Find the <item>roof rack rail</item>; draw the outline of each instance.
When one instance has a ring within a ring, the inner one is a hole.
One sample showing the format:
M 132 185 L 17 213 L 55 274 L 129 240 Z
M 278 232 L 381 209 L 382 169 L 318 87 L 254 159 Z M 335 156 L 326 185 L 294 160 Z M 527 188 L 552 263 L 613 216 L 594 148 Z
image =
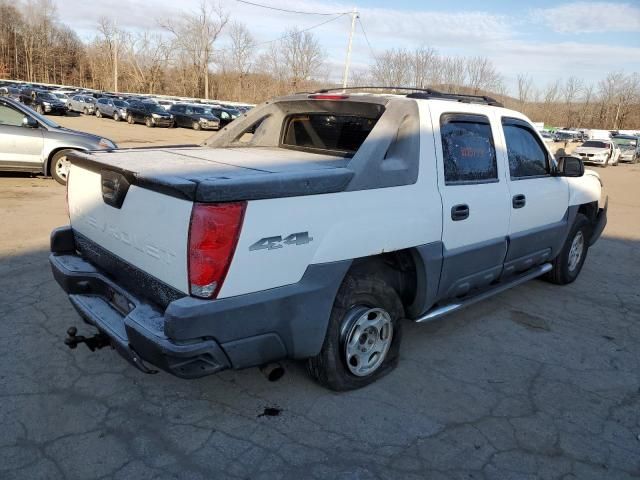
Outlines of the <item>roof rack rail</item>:
M 405 87 L 395 86 L 359 86 L 355 87 L 339 87 L 322 89 L 312 92 L 318 94 L 328 93 L 334 91 L 361 90 L 401 90 L 417 92 L 432 93 L 436 94 L 441 93 L 432 89 L 426 88 Z
M 312 93 L 327 93 L 333 91 L 358 90 L 369 90 L 373 89 L 380 90 L 403 90 L 412 92 L 407 95 L 408 98 L 423 99 L 436 99 L 449 100 L 467 103 L 485 104 L 491 106 L 504 107 L 502 103 L 493 98 L 488 96 L 464 94 L 456 94 L 438 91 L 433 89 L 427 88 L 401 87 L 397 86 L 360 86 L 362 87 L 330 88 L 318 90 Z
M 424 93 L 412 93 L 406 96 L 409 98 L 424 99 L 436 99 L 449 100 L 467 103 L 484 104 L 499 107 L 505 106 L 500 102 L 491 97 L 487 96 L 463 94 L 442 93 L 438 92 L 434 94 Z

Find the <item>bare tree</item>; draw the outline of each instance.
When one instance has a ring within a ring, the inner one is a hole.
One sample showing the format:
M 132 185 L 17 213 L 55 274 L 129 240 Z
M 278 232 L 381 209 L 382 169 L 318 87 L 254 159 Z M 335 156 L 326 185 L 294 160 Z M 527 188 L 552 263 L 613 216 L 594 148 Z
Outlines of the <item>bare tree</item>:
M 209 66 L 212 61 L 214 50 L 214 45 L 229 20 L 229 16 L 219 4 L 214 4 L 205 0 L 201 0 L 198 11 L 188 14 L 184 14 L 177 20 L 169 19 L 160 24 L 173 35 L 175 49 L 182 54 L 186 54 L 191 58 L 193 65 L 199 72 L 198 77 L 203 79 L 204 98 L 209 99 Z
M 295 90 L 312 79 L 318 73 L 323 63 L 325 56 L 319 42 L 312 32 L 293 29 L 286 33 L 280 42 L 280 47 L 282 54 L 282 59 L 288 70 L 291 84 Z
M 574 108 L 574 104 L 583 88 L 583 84 L 581 80 L 573 76 L 566 79 L 563 89 L 563 92 L 565 107 L 566 122 L 567 126 L 573 125 L 572 119 L 576 119 L 577 112 Z
M 523 74 L 519 74 L 517 77 L 517 89 L 518 99 L 520 104 L 520 108 L 524 109 L 525 106 L 530 100 L 533 84 L 533 79 L 529 75 Z
M 371 76 L 374 82 L 378 86 L 406 86 L 411 84 L 413 58 L 411 54 L 404 49 L 392 50 L 388 50 L 377 56 L 371 69 Z
M 481 90 L 488 91 L 496 89 L 502 81 L 493 64 L 485 57 L 474 57 L 467 59 L 465 68 L 467 85 L 471 89 L 473 94 L 477 94 L 481 92 Z

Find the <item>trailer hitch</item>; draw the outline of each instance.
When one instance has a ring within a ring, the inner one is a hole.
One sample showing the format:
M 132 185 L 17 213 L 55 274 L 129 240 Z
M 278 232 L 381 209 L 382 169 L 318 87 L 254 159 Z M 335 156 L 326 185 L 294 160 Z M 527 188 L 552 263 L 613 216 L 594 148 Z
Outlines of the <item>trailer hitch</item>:
M 67 336 L 63 342 L 71 349 L 75 349 L 80 343 L 85 343 L 88 348 L 93 352 L 94 351 L 111 345 L 109 337 L 102 333 L 98 333 L 90 337 L 88 337 L 77 335 L 77 327 L 70 327 L 67 331 Z

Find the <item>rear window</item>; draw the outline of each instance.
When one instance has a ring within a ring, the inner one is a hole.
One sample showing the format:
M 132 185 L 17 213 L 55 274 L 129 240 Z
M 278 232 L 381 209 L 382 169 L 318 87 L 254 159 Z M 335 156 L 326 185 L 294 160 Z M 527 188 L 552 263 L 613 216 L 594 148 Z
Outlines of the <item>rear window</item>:
M 496 155 L 490 123 L 486 116 L 471 114 L 444 114 L 441 118 L 441 131 L 444 165 L 445 183 L 449 185 L 459 183 L 480 183 L 497 181 L 497 166 Z
M 363 143 L 377 122 L 378 118 L 365 118 L 360 116 L 346 115 L 339 115 L 324 113 L 307 113 L 290 115 L 285 120 L 282 138 L 281 146 L 290 148 L 306 150 L 314 152 L 328 152 L 348 157 L 352 157 Z
M 588 141 L 582 144 L 583 147 L 604 148 L 608 148 L 609 146 L 608 144 L 604 142 L 594 141 Z

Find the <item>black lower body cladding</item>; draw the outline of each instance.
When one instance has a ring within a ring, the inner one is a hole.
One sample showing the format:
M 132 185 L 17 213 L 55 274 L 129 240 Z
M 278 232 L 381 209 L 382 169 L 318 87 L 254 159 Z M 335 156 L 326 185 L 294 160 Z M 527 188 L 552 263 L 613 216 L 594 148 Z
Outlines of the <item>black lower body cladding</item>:
M 242 368 L 260 365 L 285 358 L 304 358 L 318 354 L 324 340 L 328 321 L 336 293 L 351 263 L 347 261 L 310 266 L 299 283 L 260 292 L 209 301 L 186 297 L 170 302 L 165 310 L 146 300 L 137 292 L 126 290 L 109 275 L 77 253 L 72 230 L 68 226 L 52 233 L 50 262 L 55 279 L 69 296 L 71 302 L 85 322 L 94 326 L 109 337 L 112 344 L 120 354 L 141 370 L 148 371 L 147 363 L 180 377 L 193 378 L 215 373 L 226 368 Z M 122 310 L 123 298 L 129 306 L 127 313 Z

